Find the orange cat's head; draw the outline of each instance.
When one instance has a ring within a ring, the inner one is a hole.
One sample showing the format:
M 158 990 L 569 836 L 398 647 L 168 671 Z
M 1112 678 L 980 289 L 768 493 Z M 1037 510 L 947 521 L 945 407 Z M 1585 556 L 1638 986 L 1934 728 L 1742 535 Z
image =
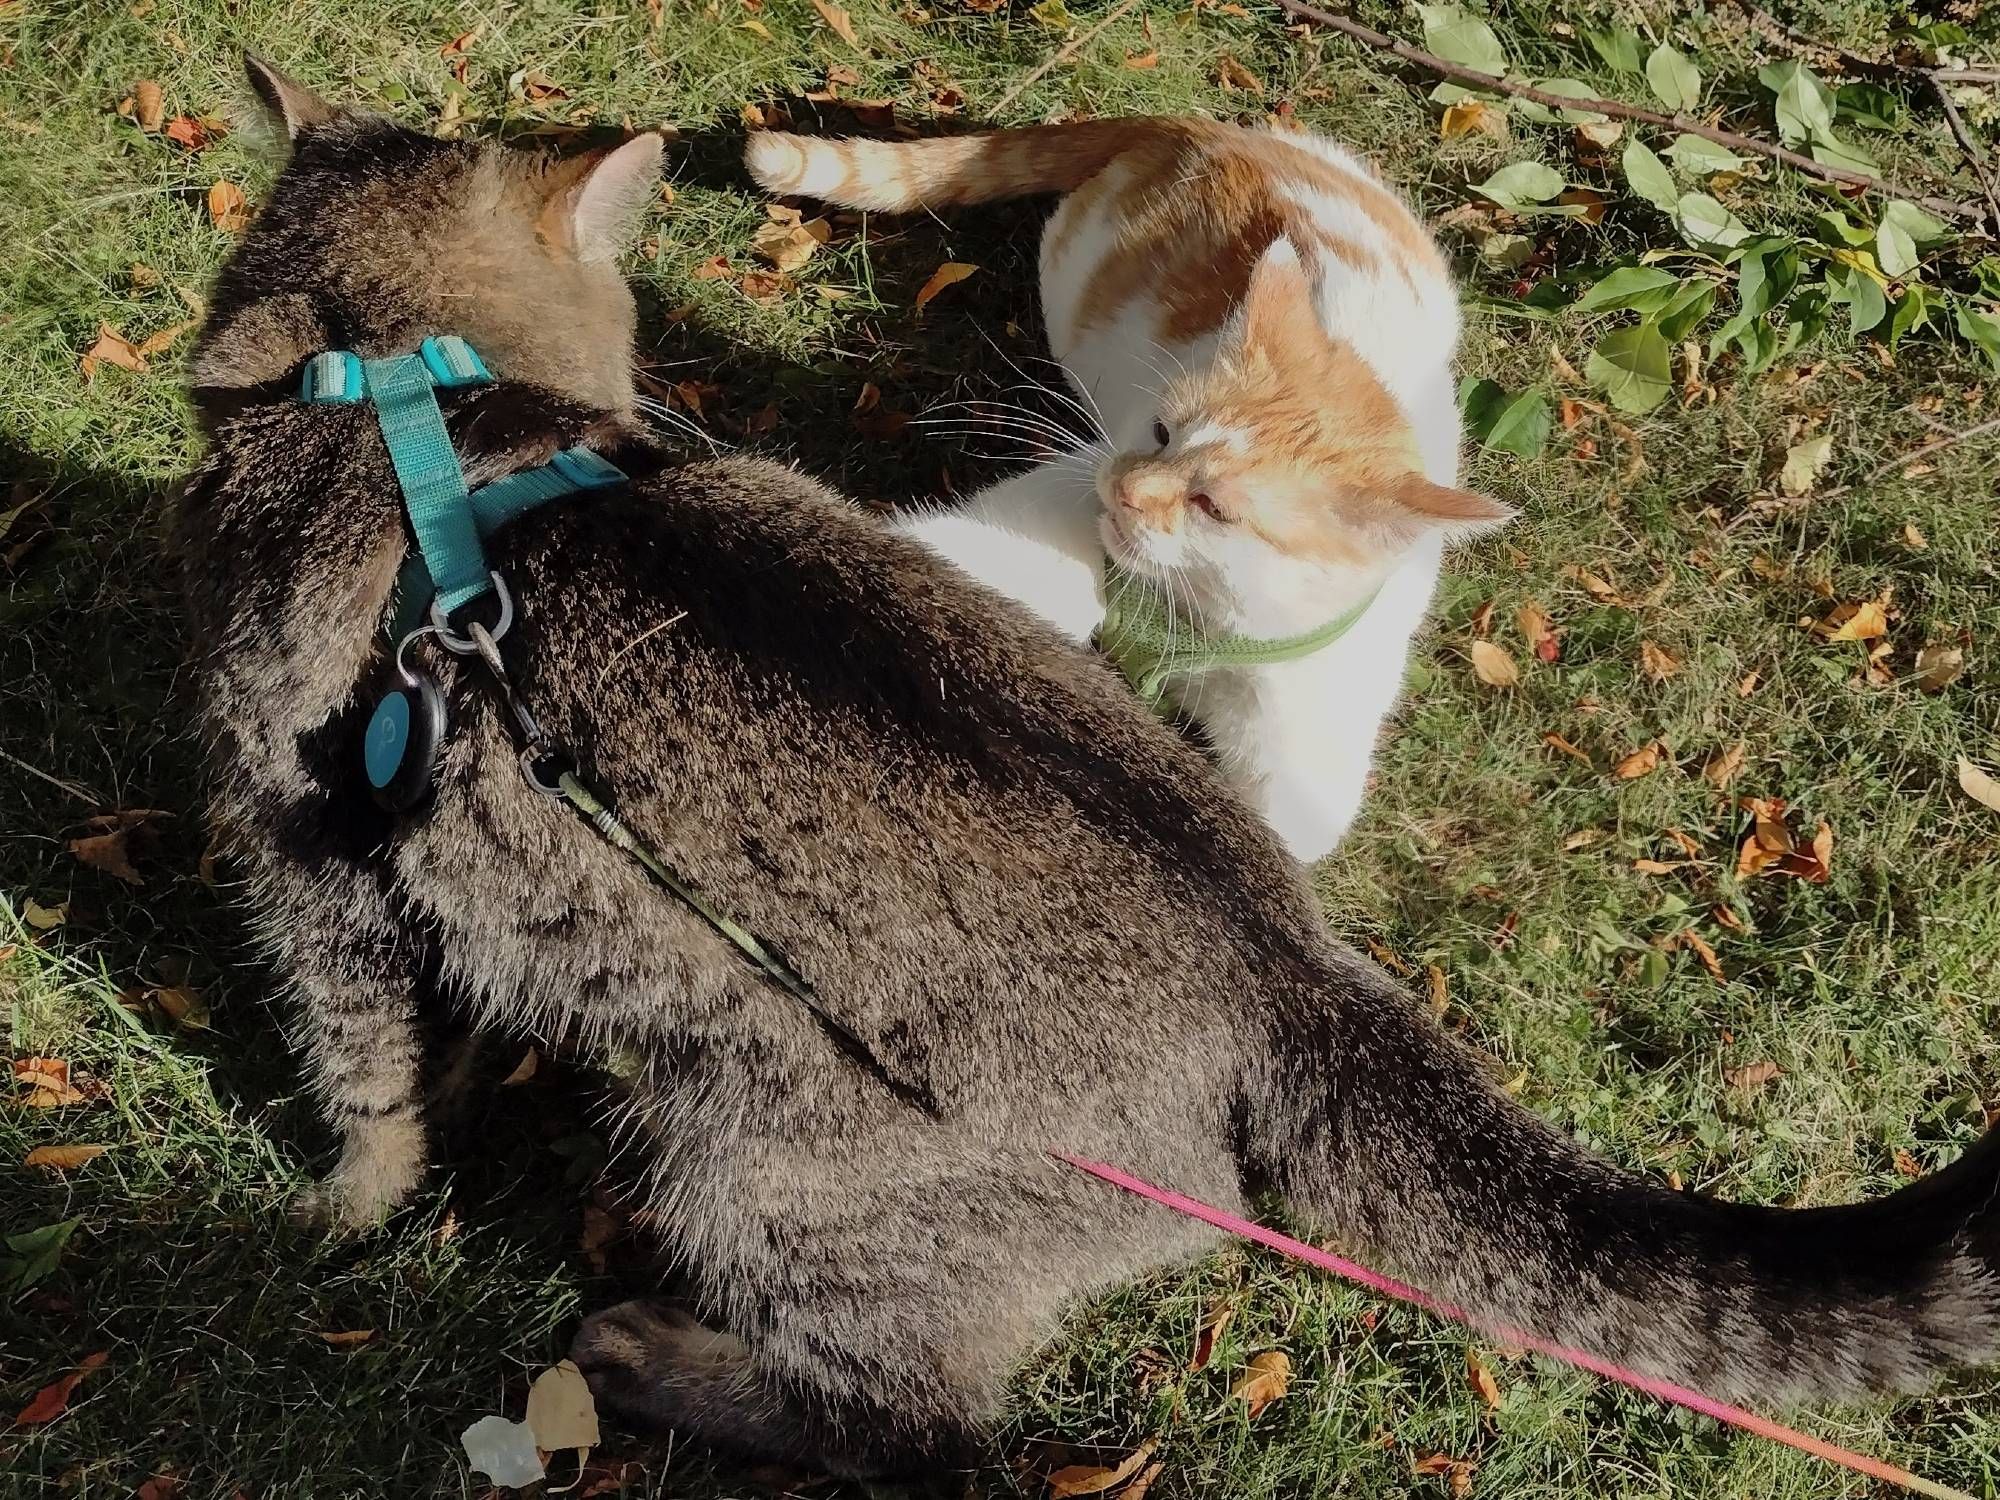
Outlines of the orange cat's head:
M 1280 239 L 1263 253 L 1211 365 L 1168 386 L 1145 451 L 1113 454 L 1099 472 L 1103 538 L 1114 559 L 1132 573 L 1180 582 L 1203 608 L 1220 616 L 1241 614 L 1247 601 L 1276 596 L 1313 597 L 1328 572 L 1379 572 L 1428 531 L 1473 531 L 1504 523 L 1514 512 L 1496 499 L 1425 479 L 1408 419 L 1364 359 L 1323 332 L 1306 270 L 1289 241 Z

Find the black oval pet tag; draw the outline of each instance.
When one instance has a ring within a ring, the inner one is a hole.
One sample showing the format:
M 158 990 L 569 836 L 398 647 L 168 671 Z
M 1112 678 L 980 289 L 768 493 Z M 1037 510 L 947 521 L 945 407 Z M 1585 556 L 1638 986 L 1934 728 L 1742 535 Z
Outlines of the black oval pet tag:
M 396 682 L 383 694 L 369 720 L 363 749 L 364 767 L 374 800 L 386 810 L 403 814 L 420 805 L 431 792 L 436 759 L 444 734 L 446 713 L 442 694 L 427 676 L 399 663 Z

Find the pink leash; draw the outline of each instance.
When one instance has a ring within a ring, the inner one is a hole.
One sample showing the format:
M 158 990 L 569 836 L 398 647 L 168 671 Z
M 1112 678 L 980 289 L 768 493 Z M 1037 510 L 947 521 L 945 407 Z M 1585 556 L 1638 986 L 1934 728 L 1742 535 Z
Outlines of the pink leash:
M 1457 1307 L 1442 1302 L 1413 1287 L 1202 1202 L 1152 1184 L 1107 1164 L 1055 1151 L 1053 1156 L 1114 1186 L 1235 1235 L 1360 1284 L 1376 1292 L 1415 1305 L 1509 1345 L 1531 1350 L 1763 1437 L 1844 1466 L 1852 1470 L 1938 1500 L 1976 1500 L 1968 1493 L 1922 1478 L 1894 1465 L 1851 1451 L 1682 1386 L 1643 1375 L 1579 1350 L 1563 1346 L 1515 1329 L 1484 1325 Z

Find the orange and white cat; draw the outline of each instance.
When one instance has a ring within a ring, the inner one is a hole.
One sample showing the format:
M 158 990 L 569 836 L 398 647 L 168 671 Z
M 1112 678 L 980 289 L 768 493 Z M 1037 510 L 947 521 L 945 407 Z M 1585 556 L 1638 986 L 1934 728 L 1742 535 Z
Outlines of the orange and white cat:
M 1136 117 L 901 143 L 753 135 L 747 164 L 765 188 L 867 209 L 910 211 L 1044 192 L 1068 193 L 1044 231 L 1039 269 L 1050 344 L 1101 430 L 1101 439 L 993 486 L 959 509 L 912 518 L 906 528 L 963 567 L 1084 641 L 1105 622 L 1107 589 L 1151 588 L 1169 627 L 1196 641 L 1267 643 L 1336 634 L 1304 654 L 1183 651 L 1166 694 L 1202 727 L 1224 770 L 1302 859 L 1318 859 L 1340 840 L 1361 803 L 1378 729 L 1397 697 L 1411 637 L 1425 616 L 1447 538 L 1508 520 L 1506 505 L 1456 486 L 1460 433 L 1451 366 L 1460 324 L 1450 272 L 1423 226 L 1360 160 L 1325 138 L 1188 119 Z

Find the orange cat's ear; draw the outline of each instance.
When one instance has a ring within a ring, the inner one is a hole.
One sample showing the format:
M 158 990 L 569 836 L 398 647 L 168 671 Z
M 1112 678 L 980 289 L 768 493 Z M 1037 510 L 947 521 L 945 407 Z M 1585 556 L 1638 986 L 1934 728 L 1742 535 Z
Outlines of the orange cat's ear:
M 1514 509 L 1492 497 L 1472 491 L 1436 484 L 1419 474 L 1412 472 L 1400 476 L 1389 489 L 1388 498 L 1403 509 L 1430 523 L 1456 528 L 1487 529 L 1503 525 L 1518 515 Z
M 1303 335 L 1316 334 L 1320 331 L 1310 280 L 1296 250 L 1289 240 L 1281 236 L 1264 251 L 1252 272 L 1243 302 L 1242 333 L 1245 348 L 1267 352 L 1294 344 Z

